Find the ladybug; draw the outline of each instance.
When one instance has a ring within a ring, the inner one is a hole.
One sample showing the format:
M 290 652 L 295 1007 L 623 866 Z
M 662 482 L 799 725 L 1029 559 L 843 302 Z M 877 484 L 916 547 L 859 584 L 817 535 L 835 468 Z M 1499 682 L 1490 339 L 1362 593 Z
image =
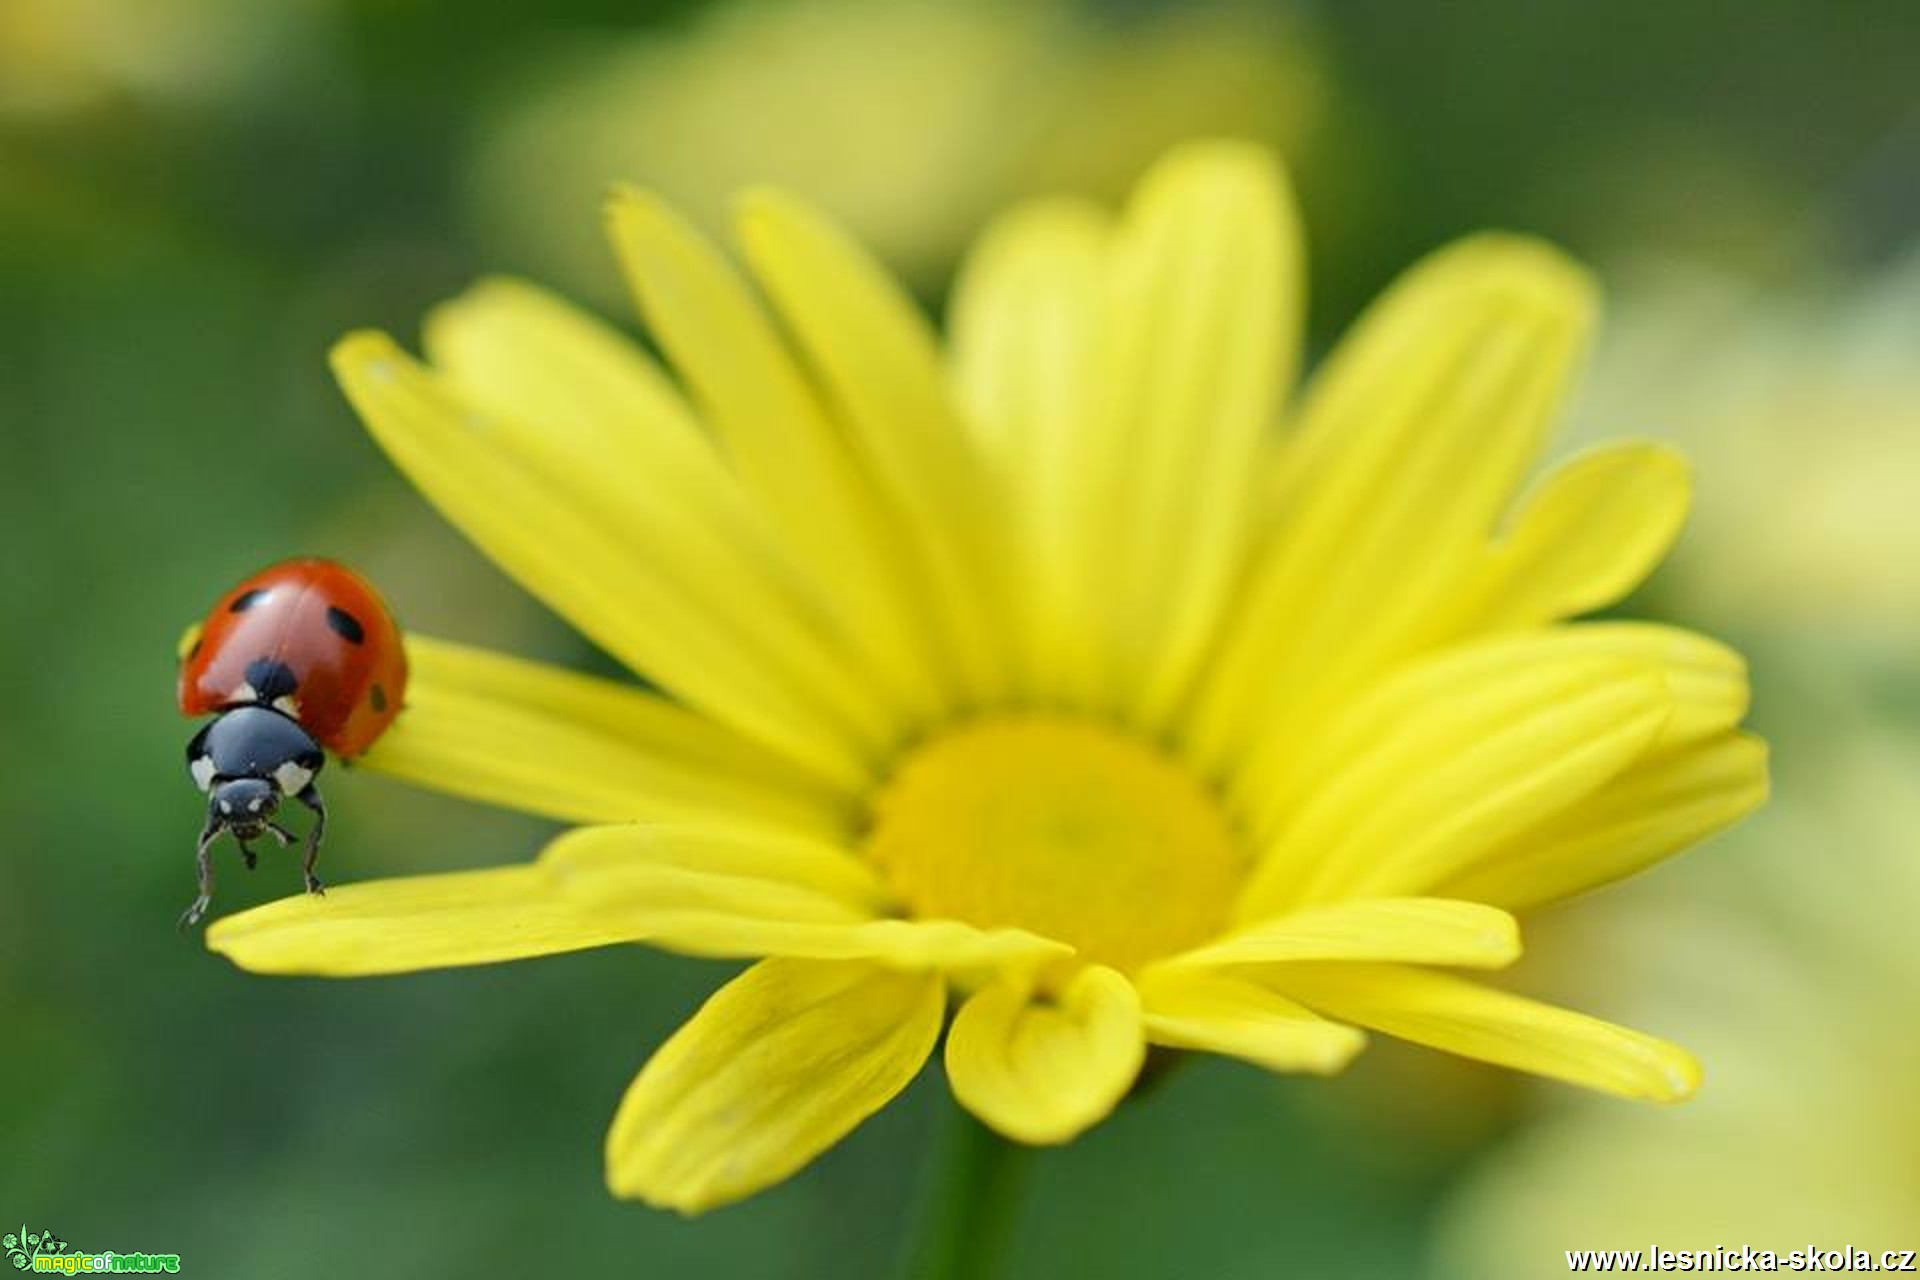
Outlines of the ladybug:
M 408 671 L 400 633 L 378 592 L 359 574 L 331 560 L 303 557 L 270 566 L 233 587 L 183 640 L 178 687 L 179 707 L 187 716 L 213 715 L 186 746 L 188 771 L 209 802 L 197 849 L 198 896 L 180 917 L 183 930 L 199 922 L 210 904 L 214 883 L 210 849 L 222 831 L 231 832 L 250 870 L 257 860 L 248 842 L 269 833 L 284 847 L 296 838 L 272 819 L 284 797 L 292 796 L 315 815 L 305 841 L 304 882 L 308 893 L 324 892 L 314 869 L 326 822 L 326 810 L 315 782 L 329 751 L 345 760 L 364 752 L 384 731 L 401 709 Z

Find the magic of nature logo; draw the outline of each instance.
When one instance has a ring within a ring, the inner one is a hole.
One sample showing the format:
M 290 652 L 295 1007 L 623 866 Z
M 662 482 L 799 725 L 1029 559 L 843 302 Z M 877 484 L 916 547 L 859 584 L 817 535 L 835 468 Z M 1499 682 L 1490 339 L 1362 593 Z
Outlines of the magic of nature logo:
M 180 1269 L 180 1254 L 158 1253 L 105 1251 L 100 1253 L 68 1252 L 70 1242 L 59 1238 L 50 1230 L 31 1231 L 23 1224 L 16 1233 L 8 1233 L 0 1243 L 14 1269 L 67 1275 L 107 1273 L 177 1273 Z

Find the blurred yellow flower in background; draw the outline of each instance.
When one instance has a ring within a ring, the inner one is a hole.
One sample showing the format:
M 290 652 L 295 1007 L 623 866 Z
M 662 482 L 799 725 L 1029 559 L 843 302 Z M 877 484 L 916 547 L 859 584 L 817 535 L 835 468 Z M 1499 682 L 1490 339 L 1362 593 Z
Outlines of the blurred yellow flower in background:
M 1057 0 L 832 0 L 798 5 L 769 0 L 737 0 L 702 13 L 689 27 L 562 49 L 479 133 L 471 184 L 480 228 L 502 253 L 573 289 L 598 293 L 608 279 L 604 245 L 590 233 L 609 173 L 669 191 L 704 230 L 724 232 L 733 192 L 753 183 L 778 184 L 815 200 L 915 286 L 937 286 L 972 232 L 997 209 L 1022 196 L 1065 191 L 1102 198 L 1117 196 L 1150 160 L 1182 138 L 1222 131 L 1271 143 L 1298 159 L 1326 120 L 1328 89 L 1306 23 L 1283 11 L 1230 0 L 1167 7 L 1087 22 L 1084 8 Z
M 322 0 L 169 0 L 161 5 L 140 0 L 8 0 L 0 6 L 0 117 L 54 117 L 104 106 L 163 100 L 190 102 L 214 99 L 244 87 L 266 87 L 311 34 Z
M 1786 297 L 1755 283 L 1670 263 L 1645 268 L 1628 288 L 1577 421 L 1598 434 L 1621 422 L 1654 423 L 1722 482 L 1706 488 L 1667 574 L 1678 596 L 1725 627 L 1817 633 L 1824 665 L 1832 666 L 1836 652 L 1909 664 L 1920 635 L 1920 514 L 1914 487 L 1920 472 L 1920 250 L 1863 285 L 1819 291 L 1802 286 Z
M 954 289 L 946 352 L 906 294 L 832 222 L 791 196 L 761 190 L 739 203 L 738 236 L 752 281 L 650 194 L 617 195 L 608 216 L 628 281 L 677 381 L 616 332 L 528 284 L 485 283 L 429 318 L 424 366 L 377 333 L 342 341 L 334 365 L 371 432 L 426 496 L 522 584 L 667 696 L 415 636 L 409 708 L 365 763 L 422 784 L 584 824 L 524 866 L 347 886 L 225 918 L 208 944 L 255 971 L 355 975 L 489 962 L 624 941 L 760 962 L 722 989 L 640 1071 L 607 1139 L 607 1179 L 616 1193 L 695 1213 L 792 1174 L 906 1086 L 934 1050 L 953 993 L 944 1064 L 957 1099 L 1000 1133 L 1034 1144 L 1065 1141 L 1100 1119 L 1133 1087 L 1148 1044 L 1233 1055 L 1281 1071 L 1336 1072 L 1363 1046 L 1361 1027 L 1625 1096 L 1674 1100 L 1696 1087 L 1696 1064 L 1673 1045 L 1448 973 L 1506 966 L 1520 952 L 1515 912 L 1630 874 L 1742 816 L 1765 796 L 1764 748 L 1738 729 L 1749 696 L 1743 661 L 1724 646 L 1671 626 L 1566 620 L 1616 601 L 1658 562 L 1685 517 L 1688 474 L 1663 446 L 1612 443 L 1553 468 L 1515 504 L 1589 335 L 1592 282 L 1551 247 L 1515 236 L 1478 236 L 1432 254 L 1379 299 L 1291 407 L 1305 275 L 1291 195 L 1269 152 L 1241 142 L 1183 145 L 1149 172 L 1119 218 L 1078 199 L 1025 205 L 988 230 Z
M 1836 718 L 1784 784 L 1779 802 L 1742 834 L 1738 869 L 1717 861 L 1682 867 L 1609 898 L 1570 927 L 1554 990 L 1587 995 L 1603 987 L 1616 1006 L 1685 1026 L 1715 1063 L 1714 1084 L 1695 1105 L 1652 1126 L 1631 1111 L 1572 1105 L 1489 1158 L 1446 1216 L 1441 1248 L 1450 1274 L 1487 1280 L 1539 1276 L 1571 1249 L 1740 1249 L 1912 1249 L 1920 1187 L 1920 1024 L 1911 1016 L 1920 967 L 1911 939 L 1920 886 L 1913 832 L 1920 827 L 1920 750 L 1911 736 L 1856 718 Z

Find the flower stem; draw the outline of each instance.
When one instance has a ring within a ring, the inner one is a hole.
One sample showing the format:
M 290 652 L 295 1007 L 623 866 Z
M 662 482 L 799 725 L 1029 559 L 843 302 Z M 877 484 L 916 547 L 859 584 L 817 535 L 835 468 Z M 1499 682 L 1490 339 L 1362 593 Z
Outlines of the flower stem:
M 1017 1220 L 1021 1190 L 1030 1150 L 1000 1137 L 954 1102 L 936 1140 L 933 1167 L 927 1180 L 903 1274 L 910 1280 L 989 1280 L 999 1273 Z

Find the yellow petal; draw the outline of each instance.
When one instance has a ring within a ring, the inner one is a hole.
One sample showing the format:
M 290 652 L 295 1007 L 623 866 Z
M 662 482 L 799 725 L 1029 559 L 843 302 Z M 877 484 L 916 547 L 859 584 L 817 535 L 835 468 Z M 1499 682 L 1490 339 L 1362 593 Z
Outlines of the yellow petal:
M 1220 768 L 1261 734 L 1298 734 L 1301 719 L 1396 658 L 1459 632 L 1484 547 L 1538 449 L 1590 327 L 1595 298 L 1587 275 L 1546 245 L 1512 236 L 1480 236 L 1443 249 L 1415 267 L 1376 303 L 1334 353 L 1310 386 L 1287 457 L 1287 485 L 1275 520 L 1248 574 L 1235 615 L 1187 725 L 1187 737 L 1205 769 Z
M 901 973 L 862 964 L 773 959 L 758 964 L 717 992 L 648 1062 L 624 1096 L 606 1140 L 606 1176 L 613 1193 L 691 1215 L 735 1201 L 794 1174 L 900 1092 L 928 1058 L 939 1033 L 945 994 L 938 975 Z
M 1031 970 L 1072 953 L 1069 946 L 1016 928 L 982 929 L 958 921 L 886 919 L 841 923 L 763 917 L 738 910 L 693 908 L 673 899 L 654 906 L 634 898 L 619 906 L 599 905 L 594 910 L 644 932 L 644 941 L 661 949 L 688 955 L 718 958 L 788 957 L 821 960 L 858 960 L 905 971 L 938 971 L 963 975 Z
M 1244 761 L 1232 782 L 1236 797 L 1257 811 L 1257 830 L 1300 809 L 1307 791 L 1327 778 L 1330 764 L 1347 758 L 1360 742 L 1388 738 L 1416 707 L 1471 701 L 1518 680 L 1532 679 L 1542 663 L 1615 662 L 1657 670 L 1666 683 L 1672 708 L 1653 745 L 1661 750 L 1722 732 L 1738 723 L 1747 708 L 1749 693 L 1745 661 L 1727 646 L 1683 629 L 1639 622 L 1587 622 L 1491 637 L 1441 650 L 1402 666 L 1394 675 L 1356 697 L 1348 707 L 1329 711 L 1328 722 L 1309 737 L 1273 733 Z
M 845 633 L 876 665 L 876 673 L 916 715 L 933 715 L 953 692 L 927 661 L 931 626 L 897 545 L 896 526 L 877 501 L 870 482 L 755 298 L 717 249 L 661 201 L 645 191 L 622 190 L 608 206 L 610 233 L 641 311 L 697 400 L 750 496 L 766 513 L 800 562 L 815 569 L 812 585 L 846 621 Z
M 381 334 L 361 333 L 343 340 L 333 351 L 336 374 L 372 434 L 417 487 L 498 564 L 602 647 L 742 733 L 766 743 L 831 780 L 862 786 L 873 768 L 861 752 L 859 735 L 847 718 L 852 703 L 836 703 L 768 646 L 750 611 L 743 626 L 735 597 L 730 611 L 693 586 L 688 572 L 710 562 L 699 546 L 674 542 L 668 529 L 657 529 L 648 555 L 628 524 L 647 504 L 629 501 L 618 516 L 604 494 L 575 475 L 553 473 L 535 432 L 510 420 L 477 413 Z M 634 494 L 653 486 L 653 477 L 636 476 Z M 734 580 L 717 572 L 715 587 Z
M 1727 827 L 1762 806 L 1769 790 L 1766 744 L 1749 735 L 1733 734 L 1699 742 L 1644 760 L 1564 812 L 1509 839 L 1450 883 L 1445 890 L 1521 911 L 1631 875 Z
M 1589 794 L 1647 749 L 1672 712 L 1672 698 L 1659 668 L 1611 656 L 1558 653 L 1550 642 L 1529 637 L 1468 647 L 1406 671 L 1329 730 L 1319 747 L 1325 763 L 1305 786 L 1245 890 L 1236 918 L 1258 920 L 1298 903 L 1427 892 L 1492 845 Z
M 1319 1012 L 1431 1047 L 1623 1096 L 1669 1102 L 1688 1098 L 1701 1082 L 1698 1064 L 1682 1049 L 1644 1034 L 1447 975 L 1396 966 L 1330 965 L 1273 969 L 1272 985 Z
M 1519 958 L 1521 946 L 1517 923 L 1509 913 L 1477 902 L 1434 898 L 1379 898 L 1350 900 L 1310 907 L 1239 929 L 1216 942 L 1162 961 L 1151 970 L 1196 970 L 1299 961 L 1362 960 L 1500 968 Z
M 559 836 L 542 851 L 541 861 L 574 892 L 601 899 L 630 897 L 628 878 L 644 881 L 652 873 L 678 873 L 712 880 L 785 886 L 814 895 L 868 919 L 887 904 L 887 893 L 872 865 L 837 842 L 796 832 L 778 832 L 717 825 L 648 823 L 582 827 Z
M 1096 205 L 1070 197 L 1033 201 L 999 218 L 978 240 L 960 271 L 949 308 L 952 373 L 959 400 L 969 415 L 969 423 L 1010 478 L 1020 482 L 1029 464 L 1051 460 L 1067 420 L 1090 391 L 1091 363 L 1102 295 L 1109 220 Z
M 356 883 L 330 888 L 324 896 L 304 895 L 283 899 L 217 920 L 208 928 L 207 945 L 242 968 L 261 973 L 362 976 L 491 963 L 577 950 L 635 939 L 633 928 L 614 918 L 582 911 L 552 888 L 544 871 L 530 865 Z
M 1016 978 L 1005 978 L 976 992 L 956 1014 L 948 1035 L 944 1058 L 954 1096 L 991 1128 L 1020 1141 L 1041 1145 L 1066 1142 L 1105 1116 L 1130 1089 L 1145 1056 L 1139 997 L 1131 983 L 1116 970 L 1090 965 L 1069 979 L 1057 993 L 1042 993 Z
M 885 899 L 880 884 L 850 856 L 818 842 L 772 835 L 639 825 L 585 827 L 562 835 L 545 848 L 540 859 L 562 891 L 614 913 L 646 921 L 710 914 L 776 922 L 848 924 L 872 919 Z
M 740 233 L 745 253 L 763 287 L 843 414 L 860 456 L 906 519 L 908 534 L 929 578 L 929 599 L 971 697 L 984 700 L 1006 691 L 1011 648 L 1001 626 L 1007 601 L 999 506 L 978 450 L 966 433 L 948 397 L 933 337 L 913 303 L 863 251 L 826 219 L 790 196 L 762 191 L 741 202 Z
M 1144 974 L 1141 985 L 1147 1037 L 1152 1044 L 1210 1052 L 1244 1059 L 1274 1071 L 1331 1074 L 1341 1071 L 1365 1045 L 1365 1035 L 1351 1027 L 1323 1019 L 1305 1007 L 1249 981 L 1204 972 L 1168 970 Z
M 1549 473 L 1521 505 L 1507 534 L 1485 553 L 1482 592 L 1487 602 L 1474 625 L 1490 629 L 1525 626 L 1566 618 L 1611 604 L 1638 585 L 1666 554 L 1683 525 L 1690 500 L 1690 474 L 1683 456 L 1666 446 L 1647 442 L 1622 442 L 1598 447 L 1572 458 Z
M 424 786 L 565 821 L 712 821 L 825 834 L 846 829 L 849 801 L 770 751 L 680 706 L 631 686 L 410 633 L 406 639 L 410 670 L 406 707 L 383 737 L 355 764 Z
M 503 420 L 526 461 L 565 481 L 576 504 L 598 504 L 609 532 L 626 535 L 636 555 L 660 564 L 659 577 L 693 607 L 745 632 L 745 644 L 817 704 L 839 712 L 871 742 L 890 743 L 902 725 L 884 716 L 867 667 L 854 660 L 837 615 L 795 565 L 679 396 L 652 362 L 626 337 L 550 293 L 520 282 L 495 279 L 434 310 L 426 326 L 426 348 L 437 369 L 460 398 Z
M 1143 725 L 1158 726 L 1187 687 L 1241 567 L 1257 460 L 1292 375 L 1304 292 L 1299 229 L 1290 192 L 1270 152 L 1239 142 L 1204 142 L 1176 149 L 1144 177 L 1115 240 L 1088 393 L 1069 422 L 1078 500 L 1073 566 L 1082 585 L 1079 602 L 1109 654 L 1105 694 Z
M 1591 622 L 1539 632 L 1540 641 L 1555 652 L 1569 657 L 1581 653 L 1646 664 L 1660 669 L 1673 702 L 1673 711 L 1655 740 L 1655 748 L 1666 750 L 1721 734 L 1737 725 L 1748 709 L 1751 694 L 1745 658 L 1725 644 L 1684 629 L 1650 622 Z
M 901 969 L 977 970 L 1036 965 L 1071 953 L 1067 946 L 1018 929 L 980 929 L 957 921 L 882 919 L 886 896 L 869 865 L 839 848 L 809 838 L 710 829 L 628 826 L 587 828 L 559 837 L 541 856 L 555 883 L 584 912 L 620 922 L 630 937 L 685 954 L 730 958 L 772 955 L 819 959 L 862 959 Z
M 1104 214 L 1089 203 L 1065 198 L 1033 202 L 1004 216 L 982 236 L 962 270 L 949 311 L 955 391 L 1009 501 L 1010 535 L 1021 551 L 1012 570 L 1024 641 L 1019 675 L 1021 692 L 1033 697 L 1072 686 L 1071 672 L 1092 660 L 1084 618 L 1074 610 L 1074 493 L 1083 476 L 1070 426 L 1091 392 L 1094 347 L 1105 290 L 1109 223 Z
M 538 285 L 504 277 L 478 282 L 461 295 L 432 309 L 423 328 L 426 356 L 457 395 L 539 437 L 538 445 L 589 484 L 611 476 L 715 486 L 719 472 L 688 408 L 658 368 L 625 336 Z M 738 519 L 741 505 L 733 498 L 727 517 Z M 715 502 L 730 503 L 719 486 Z

